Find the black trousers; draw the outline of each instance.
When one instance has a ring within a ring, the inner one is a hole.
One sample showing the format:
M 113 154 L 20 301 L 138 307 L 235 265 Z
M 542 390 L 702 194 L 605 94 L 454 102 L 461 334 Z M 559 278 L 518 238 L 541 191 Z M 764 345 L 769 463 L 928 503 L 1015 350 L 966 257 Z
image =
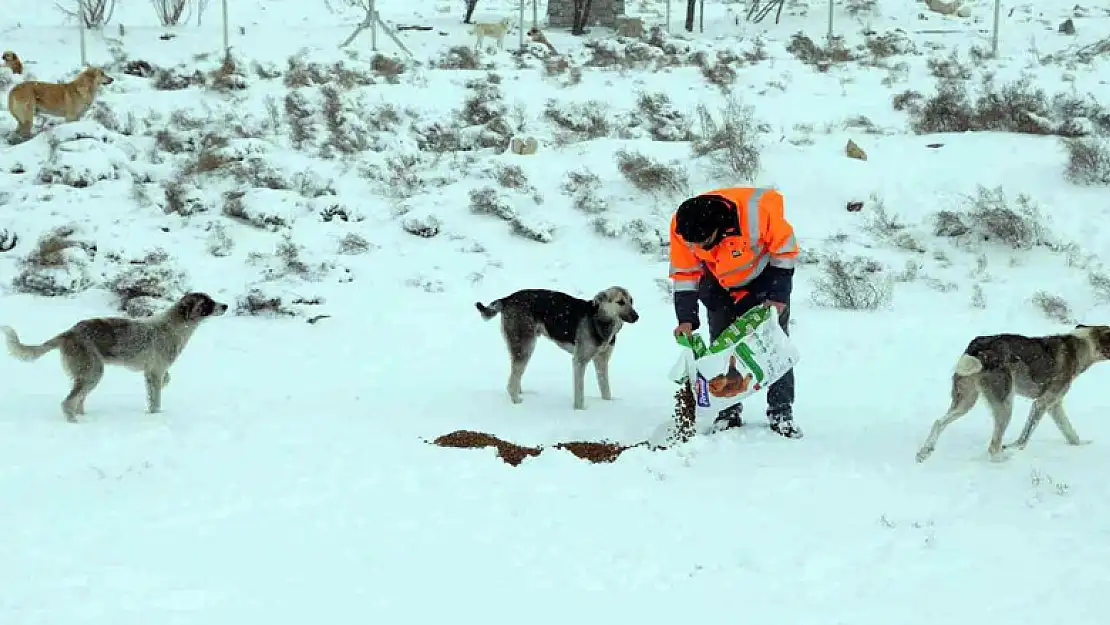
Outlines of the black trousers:
M 699 299 L 706 308 L 711 341 L 715 339 L 740 316 L 755 307 L 763 304 L 768 301 L 768 295 L 761 287 L 758 278 L 745 289 L 749 293 L 738 302 L 710 275 L 704 275 L 699 286 Z M 790 413 L 795 397 L 795 380 L 793 368 L 778 380 L 769 386 L 767 392 L 768 414 Z M 791 309 L 789 298 L 784 303 L 786 307 L 778 319 L 781 327 L 787 335 Z

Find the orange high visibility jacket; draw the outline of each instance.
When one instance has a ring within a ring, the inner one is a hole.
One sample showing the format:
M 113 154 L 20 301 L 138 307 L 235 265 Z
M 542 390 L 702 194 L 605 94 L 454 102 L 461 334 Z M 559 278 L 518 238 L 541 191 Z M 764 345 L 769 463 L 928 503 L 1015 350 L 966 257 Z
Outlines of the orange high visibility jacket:
M 735 292 L 757 278 L 768 266 L 791 270 L 795 265 L 800 251 L 792 226 L 784 216 L 784 203 L 782 194 L 771 188 L 734 187 L 710 191 L 701 195 L 718 195 L 731 203 L 737 212 L 740 232 L 727 236 L 711 250 L 698 249 L 681 238 L 676 231 L 677 217 L 672 217 L 670 232 L 670 274 L 676 297 L 681 292 L 697 292 L 700 279 L 705 271 L 711 272 L 723 287 L 732 291 L 737 299 L 743 295 L 743 291 Z

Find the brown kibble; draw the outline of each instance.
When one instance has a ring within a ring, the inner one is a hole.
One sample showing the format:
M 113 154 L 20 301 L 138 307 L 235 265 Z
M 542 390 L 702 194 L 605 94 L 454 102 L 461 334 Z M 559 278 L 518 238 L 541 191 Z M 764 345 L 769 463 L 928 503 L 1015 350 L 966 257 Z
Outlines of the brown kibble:
M 459 430 L 437 437 L 432 443 L 440 447 L 463 448 L 480 448 L 493 447 L 497 448 L 499 457 L 511 466 L 519 466 L 525 458 L 537 456 L 543 451 L 543 447 L 528 447 L 509 442 L 487 433 L 465 430 Z M 554 444 L 553 448 L 567 451 L 578 458 L 594 463 L 612 463 L 624 452 L 630 449 L 643 446 L 655 450 L 668 448 L 668 446 L 651 447 L 646 440 L 632 445 L 623 445 L 611 442 L 574 441 Z M 689 384 L 682 384 L 675 394 L 674 418 L 676 423 L 675 432 L 675 442 L 684 443 L 694 436 L 695 430 L 696 405 L 692 388 Z
M 579 441 L 575 442 L 559 443 L 553 447 L 568 451 L 577 457 L 593 463 L 610 463 L 614 461 L 625 451 L 634 447 L 645 446 L 646 441 L 629 446 L 608 442 L 589 442 Z
M 454 432 L 440 436 L 433 441 L 435 445 L 443 447 L 466 448 L 475 448 L 496 447 L 498 451 L 498 456 L 507 463 L 513 466 L 519 466 L 526 457 L 538 456 L 542 450 L 541 448 L 525 447 L 508 442 L 486 433 L 463 430 L 459 430 Z

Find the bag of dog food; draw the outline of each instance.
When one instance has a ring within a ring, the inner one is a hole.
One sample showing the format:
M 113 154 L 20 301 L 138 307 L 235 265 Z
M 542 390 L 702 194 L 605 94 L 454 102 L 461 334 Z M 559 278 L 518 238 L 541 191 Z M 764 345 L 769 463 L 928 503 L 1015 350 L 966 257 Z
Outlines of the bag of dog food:
M 707 347 L 700 334 L 694 333 L 691 341 L 682 335 L 675 338 L 683 350 L 671 373 L 672 379 L 681 384 L 693 379 L 694 396 L 697 408 L 697 427 L 699 431 L 713 422 L 719 411 L 739 403 L 747 397 L 765 388 L 786 374 L 800 360 L 800 354 L 778 323 L 778 311 L 773 307 L 757 306 L 740 317 Z

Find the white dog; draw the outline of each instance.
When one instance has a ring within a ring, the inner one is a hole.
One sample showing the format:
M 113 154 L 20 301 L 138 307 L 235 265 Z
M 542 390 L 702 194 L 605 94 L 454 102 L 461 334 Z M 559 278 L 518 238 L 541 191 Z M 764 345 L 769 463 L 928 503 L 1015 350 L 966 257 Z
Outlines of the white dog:
M 511 23 L 510 17 L 506 17 L 495 23 L 488 23 L 480 22 L 474 23 L 469 33 L 476 36 L 475 51 L 479 49 L 485 37 L 490 37 L 497 41 L 498 48 L 503 50 L 503 42 Z

